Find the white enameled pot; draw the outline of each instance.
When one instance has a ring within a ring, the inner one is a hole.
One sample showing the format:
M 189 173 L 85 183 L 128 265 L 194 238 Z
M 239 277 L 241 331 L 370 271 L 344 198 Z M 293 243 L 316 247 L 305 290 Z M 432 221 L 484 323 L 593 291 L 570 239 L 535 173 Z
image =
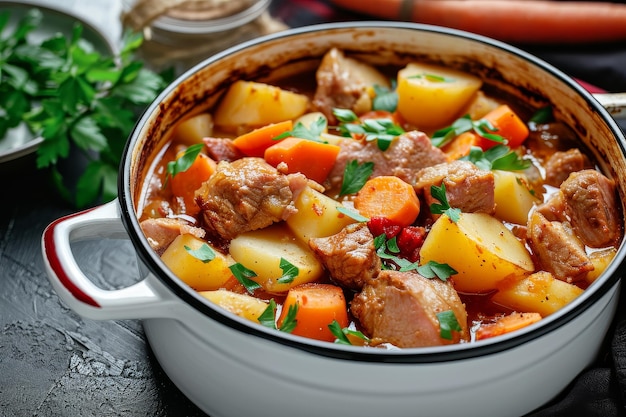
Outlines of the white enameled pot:
M 52 285 L 66 304 L 83 316 L 94 319 L 142 319 L 147 338 L 160 364 L 182 392 L 212 417 L 269 416 L 454 416 L 522 416 L 551 400 L 596 358 L 615 312 L 619 296 L 621 269 L 626 250 L 622 244 L 610 266 L 580 297 L 560 311 L 527 328 L 508 335 L 475 343 L 432 348 L 394 350 L 368 349 L 313 341 L 254 325 L 209 303 L 172 274 L 150 247 L 139 226 L 136 213 L 142 194 L 141 184 L 172 127 L 181 117 L 210 108 L 235 79 L 269 80 L 315 67 L 323 53 L 334 45 L 373 64 L 403 64 L 415 59 L 452 66 L 480 75 L 486 82 L 536 106 L 554 105 L 557 117 L 572 127 L 593 152 L 605 174 L 617 181 L 621 202 L 626 194 L 626 173 L 625 138 L 607 110 L 572 79 L 546 63 L 511 46 L 479 36 L 453 30 L 410 23 L 384 22 L 341 23 L 293 29 L 246 43 L 213 56 L 182 75 L 159 96 L 140 119 L 127 144 L 120 175 L 118 200 L 56 221 L 45 230 L 41 245 Z M 141 280 L 133 286 L 111 292 L 100 289 L 80 270 L 71 250 L 71 243 L 85 237 L 121 237 L 130 237 L 139 259 Z

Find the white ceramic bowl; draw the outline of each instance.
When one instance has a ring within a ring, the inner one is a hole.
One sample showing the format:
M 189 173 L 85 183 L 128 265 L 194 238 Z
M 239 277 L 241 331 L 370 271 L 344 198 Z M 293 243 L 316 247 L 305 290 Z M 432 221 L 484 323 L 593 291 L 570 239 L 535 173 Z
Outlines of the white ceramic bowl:
M 140 186 L 158 149 L 167 139 L 167 132 L 182 116 L 210 107 L 234 79 L 269 79 L 313 66 L 332 45 L 373 63 L 403 63 L 417 58 L 472 71 L 488 83 L 536 106 L 554 104 L 557 117 L 572 127 L 595 154 L 605 174 L 617 181 L 621 202 L 626 194 L 626 177 L 616 174 L 626 172 L 625 138 L 607 111 L 571 78 L 538 59 L 503 43 L 458 31 L 407 23 L 358 22 L 322 25 L 291 30 L 237 46 L 212 57 L 187 72 L 164 91 L 142 116 L 129 140 L 120 173 L 119 199 L 106 205 L 57 220 L 44 231 L 42 246 L 51 282 L 62 299 L 79 314 L 92 319 L 143 318 L 147 338 L 162 367 L 182 392 L 212 417 L 241 416 L 417 416 L 520 416 L 550 401 L 596 358 L 617 306 L 625 247 L 620 247 L 613 263 L 580 297 L 556 313 L 518 332 L 470 344 L 398 350 L 367 349 L 313 341 L 253 324 L 217 308 L 173 276 L 150 247 L 139 226 L 135 211 L 142 191 Z M 85 237 L 112 237 L 129 236 L 140 259 L 141 281 L 136 285 L 116 291 L 101 291 L 80 271 L 71 251 L 70 242 Z

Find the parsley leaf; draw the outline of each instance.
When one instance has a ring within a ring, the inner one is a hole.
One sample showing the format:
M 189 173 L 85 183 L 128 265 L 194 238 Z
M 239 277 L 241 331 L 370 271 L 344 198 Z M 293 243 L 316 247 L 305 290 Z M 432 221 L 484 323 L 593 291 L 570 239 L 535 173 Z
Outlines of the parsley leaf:
M 387 150 L 391 144 L 397 137 L 405 132 L 403 128 L 397 125 L 390 119 L 386 118 L 366 119 L 362 121 L 351 110 L 345 109 L 340 109 L 334 108 L 333 113 L 340 122 L 339 129 L 342 135 L 348 137 L 354 135 L 363 136 L 366 141 L 376 141 L 378 148 L 382 151 Z
M 531 165 L 531 161 L 526 159 L 520 158 L 518 154 L 507 146 L 498 144 L 492 147 L 485 151 L 484 151 L 479 147 L 472 146 L 468 155 L 459 159 L 469 161 L 481 169 L 486 170 L 491 170 L 518 171 L 528 169 Z
M 334 343 L 348 345 L 352 345 L 352 343 L 347 336 L 349 335 L 357 337 L 364 340 L 365 342 L 369 343 L 370 339 L 361 332 L 347 328 L 341 328 L 340 324 L 335 320 L 327 326 L 331 332 L 336 338 Z
M 173 177 L 174 176 L 189 169 L 203 148 L 205 144 L 199 143 L 190 146 L 185 150 L 182 156 L 173 161 L 168 162 L 167 167 L 167 174 Z
M 461 331 L 462 329 L 453 311 L 451 310 L 447 310 L 436 314 L 439 321 L 440 329 L 440 336 L 445 339 L 452 340 L 452 331 Z
M 235 277 L 246 289 L 252 295 L 256 289 L 261 288 L 261 285 L 255 281 L 250 278 L 258 276 L 255 272 L 247 268 L 240 263 L 236 263 L 228 267 Z
M 204 243 L 199 248 L 195 250 L 184 244 L 184 248 L 190 255 L 204 263 L 208 263 L 214 259 L 216 255 L 210 246 Z
M 438 262 L 432 260 L 427 263 L 417 268 L 417 272 L 424 277 L 430 279 L 436 277 L 443 281 L 447 281 L 449 277 L 456 274 L 459 273 L 447 264 L 438 263 Z
M 445 145 L 461 134 L 472 130 L 482 137 L 498 143 L 506 143 L 506 139 L 500 135 L 494 134 L 497 130 L 489 120 L 481 119 L 474 121 L 470 118 L 469 113 L 454 121 L 451 126 L 435 131 L 430 139 L 433 146 L 440 147 Z
M 260 324 L 264 326 L 272 329 L 276 329 L 275 314 L 276 314 L 277 306 L 275 301 L 273 298 L 269 301 L 268 305 L 261 315 L 257 318 Z
M 299 272 L 299 268 L 292 264 L 287 260 L 281 257 L 279 265 L 283 273 L 281 277 L 276 281 L 279 283 L 290 283 L 298 276 Z
M 279 328 L 279 330 L 287 333 L 291 333 L 297 324 L 296 316 L 299 308 L 299 304 L 295 303 L 290 305 L 288 311 L 283 320 Z
M 370 219 L 366 217 L 361 215 L 357 212 L 349 209 L 343 206 L 337 206 L 336 209 L 341 213 L 357 221 L 358 222 L 366 222 Z
M 440 202 L 440 204 L 434 203 L 430 205 L 430 209 L 431 213 L 436 214 L 446 214 L 450 219 L 452 221 L 456 223 L 460 218 L 461 210 L 457 208 L 451 208 L 447 200 L 445 185 L 443 182 L 440 187 L 433 185 L 431 187 L 431 194 L 434 198 Z
M 553 110 L 551 106 L 546 106 L 539 109 L 529 118 L 529 122 L 540 124 L 549 122 L 553 120 Z
M 373 172 L 374 166 L 374 162 L 365 162 L 361 164 L 356 160 L 352 160 L 346 164 L 344 171 L 344 175 L 340 192 L 340 196 L 356 193 L 361 189 Z
M 372 110 L 378 110 L 387 111 L 393 113 L 397 109 L 398 99 L 398 95 L 395 89 L 396 80 L 392 80 L 392 87 L 388 88 L 384 86 L 376 85 L 373 86 L 375 94 L 375 96 L 372 101 Z

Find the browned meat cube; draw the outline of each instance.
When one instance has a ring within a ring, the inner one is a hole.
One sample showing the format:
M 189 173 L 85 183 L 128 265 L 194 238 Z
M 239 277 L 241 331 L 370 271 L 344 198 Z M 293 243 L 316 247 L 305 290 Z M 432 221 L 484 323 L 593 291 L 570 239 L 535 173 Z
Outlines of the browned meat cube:
M 162 254 L 176 237 L 182 234 L 191 234 L 202 239 L 205 235 L 205 230 L 194 226 L 182 218 L 149 218 L 142 221 L 140 225 L 151 247 L 160 255 Z
M 432 185 L 438 186 L 445 185 L 448 202 L 451 207 L 460 208 L 464 213 L 481 212 L 491 214 L 495 213 L 495 193 L 494 176 L 492 172 L 480 169 L 470 162 L 466 161 L 456 160 L 448 163 L 444 163 L 424 168 L 418 172 L 415 187 L 416 191 L 422 191 L 429 206 L 437 201 L 431 196 L 430 190 Z
M 595 268 L 586 253 L 583 244 L 560 222 L 548 221 L 541 213 L 534 211 L 529 219 L 528 232 L 529 243 L 542 269 L 553 274 L 555 278 L 571 283 L 584 279 L 587 273 Z
M 359 321 L 364 331 L 372 340 L 373 344 L 388 343 L 402 348 L 446 345 L 468 340 L 467 312 L 451 282 L 444 282 L 436 278 L 428 279 L 412 272 L 402 272 L 383 269 L 377 278 L 369 281 L 351 303 L 351 312 Z M 440 336 L 440 324 L 436 314 L 452 310 L 462 330 L 458 332 L 453 330 L 451 341 Z
M 347 226 L 342 231 L 335 235 L 322 238 L 314 238 L 309 241 L 309 245 L 329 272 L 332 279 L 340 285 L 353 290 L 361 290 L 367 281 L 376 277 L 381 269 L 381 261 L 374 246 L 374 238 L 365 223 L 356 223 Z
M 579 149 L 575 148 L 567 151 L 559 151 L 554 153 L 544 164 L 545 172 L 545 184 L 560 188 L 561 183 L 566 180 L 571 173 L 591 168 L 592 166 L 587 156 L 581 153 Z

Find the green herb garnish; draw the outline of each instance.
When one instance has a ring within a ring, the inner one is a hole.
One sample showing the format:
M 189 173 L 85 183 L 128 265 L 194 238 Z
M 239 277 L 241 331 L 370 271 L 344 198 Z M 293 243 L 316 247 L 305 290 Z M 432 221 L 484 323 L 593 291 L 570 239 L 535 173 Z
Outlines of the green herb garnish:
M 297 324 L 296 316 L 299 308 L 299 303 L 294 304 L 290 305 L 288 311 L 279 328 L 279 330 L 287 333 L 291 333 Z
M 536 124 L 548 123 L 554 119 L 553 114 L 553 110 L 551 106 L 546 106 L 539 109 L 530 117 L 529 122 L 538 123 Z
M 361 215 L 357 212 L 353 210 L 351 210 L 343 206 L 337 206 L 336 209 L 341 213 L 357 221 L 358 222 L 366 222 L 370 219 L 366 217 Z
M 339 129 L 342 135 L 348 137 L 353 135 L 362 135 L 366 141 L 376 141 L 378 148 L 382 151 L 387 150 L 393 141 L 400 135 L 405 132 L 403 128 L 397 125 L 390 119 L 384 118 L 370 119 L 366 119 L 362 121 L 351 110 L 345 109 L 333 109 L 333 113 L 341 123 Z
M 191 166 L 204 147 L 204 143 L 200 143 L 188 146 L 180 157 L 173 161 L 168 162 L 166 170 L 168 175 L 169 176 L 173 177 L 179 173 L 188 170 Z
M 452 310 L 448 310 L 436 314 L 439 321 L 440 329 L 440 336 L 447 340 L 452 340 L 452 331 L 461 331 L 462 329 L 453 311 Z
M 323 133 L 327 126 L 327 122 L 325 118 L 320 117 L 312 123 L 310 125 L 308 128 L 301 122 L 297 122 L 294 127 L 293 130 L 284 132 L 277 136 L 272 139 L 277 140 L 283 139 L 287 137 L 294 137 L 298 138 L 305 139 L 317 142 L 326 142 L 320 139 L 320 135 Z
M 395 236 L 389 240 L 384 233 L 374 238 L 374 245 L 377 254 L 382 261 L 383 269 L 391 269 L 406 272 L 416 270 L 420 265 L 416 262 L 411 262 L 408 260 L 399 256 L 400 250 L 397 244 L 397 239 Z
M 352 160 L 346 164 L 341 188 L 339 196 L 342 196 L 355 193 L 359 191 L 367 181 L 373 172 L 374 166 L 374 162 L 365 162 L 361 164 L 356 160 Z
M 211 261 L 216 257 L 215 253 L 210 246 L 204 243 L 198 249 L 194 250 L 189 247 L 190 246 L 185 245 L 184 248 L 190 255 L 204 263 L 207 263 Z
M 436 277 L 443 281 L 445 281 L 453 275 L 459 273 L 447 264 L 439 263 L 431 260 L 427 263 L 417 268 L 417 272 L 424 277 L 430 279 Z
M 531 161 L 522 158 L 515 152 L 511 150 L 508 146 L 502 145 L 496 145 L 484 151 L 479 147 L 472 146 L 468 155 L 459 159 L 470 161 L 479 168 L 485 170 L 521 171 L 531 167 Z
M 384 86 L 374 85 L 375 96 L 372 102 L 372 110 L 379 110 L 386 111 L 392 113 L 397 109 L 398 100 L 398 96 L 395 90 L 395 80 L 392 80 L 392 87 L 388 88 Z
M 83 36 L 83 25 L 75 24 L 69 37 L 57 33 L 38 43 L 31 43 L 28 39 L 29 33 L 41 24 L 43 18 L 40 10 L 32 8 L 23 16 L 12 31 L 8 30 L 9 11 L 0 14 L 0 137 L 5 137 L 7 130 L 25 123 L 35 137 L 40 136 L 44 140 L 37 149 L 36 167 L 50 171 L 54 185 L 63 197 L 80 208 L 100 200 L 105 202 L 116 198 L 118 169 L 126 140 L 134 126 L 137 117 L 166 84 L 166 79 L 144 68 L 142 62 L 133 60 L 132 55 L 144 41 L 140 34 L 124 33 L 120 52 L 115 57 L 101 54 Z M 72 144 L 90 161 L 80 175 L 75 190 L 71 192 L 57 166 L 59 161 L 68 158 Z
M 418 74 L 407 77 L 408 78 L 423 78 L 431 82 L 440 83 L 451 82 L 455 82 L 455 78 L 446 77 L 441 75 L 429 73 L 424 73 L 422 74 Z
M 256 289 L 261 288 L 261 285 L 255 281 L 250 278 L 258 276 L 255 272 L 247 268 L 240 263 L 236 263 L 228 267 L 238 281 L 243 285 L 250 294 L 253 294 Z
M 461 210 L 457 208 L 452 208 L 449 204 L 447 198 L 445 185 L 443 182 L 440 187 L 432 185 L 430 190 L 432 197 L 440 202 L 439 204 L 435 203 L 430 205 L 430 209 L 431 213 L 436 214 L 446 214 L 450 219 L 452 221 L 456 223 L 460 218 Z
M 433 133 L 431 140 L 432 146 L 441 147 L 447 144 L 461 134 L 472 130 L 482 137 L 498 143 L 506 143 L 506 139 L 503 137 L 492 132 L 497 132 L 497 128 L 495 128 L 491 122 L 485 119 L 480 119 L 475 121 L 471 120 L 470 115 L 466 115 L 453 122 L 451 126 L 439 130 Z
M 340 324 L 334 319 L 331 324 L 327 325 L 331 332 L 336 338 L 334 343 L 348 345 L 352 345 L 351 340 L 346 336 L 351 335 L 359 338 L 367 342 L 371 340 L 361 332 L 347 328 L 341 328 Z
M 299 268 L 292 264 L 287 260 L 281 257 L 279 266 L 283 273 L 281 277 L 276 281 L 279 283 L 290 283 L 298 276 L 299 272 Z
M 275 317 L 277 306 L 275 301 L 272 297 L 269 302 L 268 305 L 261 315 L 257 318 L 260 324 L 264 326 L 272 329 L 276 329 Z

